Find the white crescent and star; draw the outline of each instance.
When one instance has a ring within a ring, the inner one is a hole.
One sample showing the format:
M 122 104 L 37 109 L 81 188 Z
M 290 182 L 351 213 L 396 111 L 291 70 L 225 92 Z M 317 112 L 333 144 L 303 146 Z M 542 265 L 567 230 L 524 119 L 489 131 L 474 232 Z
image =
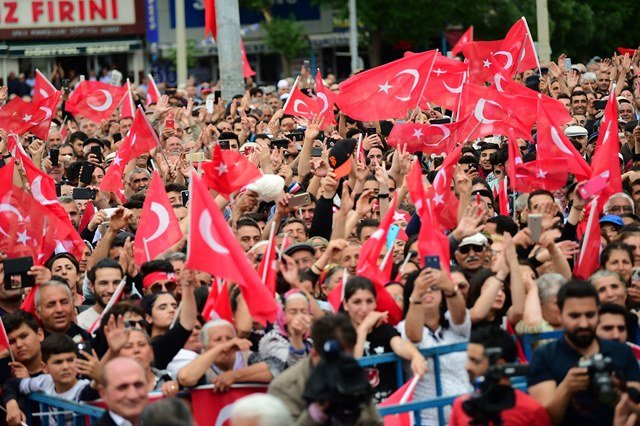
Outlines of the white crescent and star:
M 87 99 L 87 105 L 94 110 L 100 112 L 108 110 L 111 106 L 113 102 L 113 99 L 111 94 L 107 90 L 103 89 L 98 89 L 95 91 L 101 92 L 104 94 L 105 98 L 105 102 L 102 104 L 97 105 L 91 104 Z
M 155 202 L 152 202 L 150 208 L 151 211 L 155 214 L 158 219 L 158 226 L 154 232 L 150 237 L 145 239 L 146 244 L 147 243 L 156 239 L 164 233 L 168 227 L 170 221 L 169 218 L 169 214 L 165 207 L 159 203 Z
M 31 187 L 31 191 L 34 198 L 43 206 L 48 205 L 55 204 L 59 201 L 55 200 L 48 199 L 43 195 L 41 186 L 43 177 L 38 175 L 33 181 Z
M 412 76 L 413 80 L 411 88 L 409 91 L 408 95 L 405 97 L 400 97 L 396 95 L 395 96 L 398 100 L 405 101 L 405 102 L 410 100 L 411 96 L 411 94 L 417 85 L 420 78 L 420 76 L 419 72 L 415 69 L 404 69 L 396 74 L 395 78 L 396 77 L 400 76 L 402 74 L 407 74 Z
M 326 110 L 328 109 L 329 103 L 327 97 L 325 93 L 324 93 L 321 92 L 316 94 L 316 97 L 321 100 L 323 105 L 320 111 L 319 115 L 323 115 Z
M 204 210 L 200 216 L 198 224 L 198 228 L 200 232 L 202 238 L 211 250 L 224 255 L 229 254 L 228 249 L 223 246 L 216 240 L 212 234 L 211 230 L 212 220 L 210 212 L 208 210 Z
M 506 57 L 507 61 L 505 65 L 504 66 L 505 69 L 510 69 L 513 64 L 513 57 L 511 53 L 507 51 L 499 51 L 494 53 L 493 54 L 494 57 L 499 55 L 504 56 Z
M 504 80 L 506 81 L 505 77 L 498 73 L 497 72 L 494 76 L 494 81 L 496 88 L 499 92 L 504 93 L 505 91 L 502 87 L 502 80 Z
M 457 94 L 461 93 L 463 89 L 464 81 L 465 80 L 463 80 L 458 87 L 453 88 L 448 85 L 447 84 L 447 83 L 443 81 L 442 83 L 447 90 L 452 93 Z
M 484 112 L 485 104 L 488 103 L 496 106 L 502 110 L 501 106 L 497 102 L 489 100 L 482 98 L 481 97 L 475 107 L 474 114 L 475 118 L 480 122 L 484 124 L 490 124 L 500 120 L 488 119 L 484 116 Z
M 5 212 L 10 212 L 14 214 L 18 217 L 19 222 L 24 222 L 24 218 L 20 212 L 17 208 L 9 204 L 5 203 L 0 203 L 0 213 Z M 9 235 L 1 226 L 0 229 L 0 233 L 6 236 L 7 237 L 9 237 Z
M 551 138 L 555 145 L 564 153 L 568 155 L 573 155 L 573 154 L 565 144 L 562 140 L 557 130 L 552 126 L 550 130 L 551 136 Z
M 303 101 L 298 99 L 294 101 L 293 110 L 297 113 L 303 115 L 313 115 L 313 113 L 306 103 Z M 300 109 L 300 105 L 304 105 L 304 106 L 307 110 L 306 112 L 301 110 Z

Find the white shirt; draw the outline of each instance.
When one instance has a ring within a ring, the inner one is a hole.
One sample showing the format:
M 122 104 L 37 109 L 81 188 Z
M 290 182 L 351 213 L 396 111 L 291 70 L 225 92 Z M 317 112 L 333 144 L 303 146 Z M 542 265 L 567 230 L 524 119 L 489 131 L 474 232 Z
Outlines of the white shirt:
M 198 357 L 198 353 L 194 351 L 185 349 L 183 348 L 178 352 L 167 366 L 166 369 L 171 377 L 175 380 L 177 380 L 179 370 Z
M 117 426 L 133 426 L 131 422 L 112 411 L 110 409 L 108 412 L 114 422 Z
M 440 356 L 440 374 L 442 389 L 442 395 L 457 395 L 469 393 L 473 391 L 467 374 L 463 367 L 468 359 L 465 351 Z M 449 327 L 445 329 L 440 328 L 432 333 L 427 327 L 423 327 L 422 339 L 420 343 L 416 345 L 420 350 L 440 346 L 444 346 L 459 343 L 468 342 L 471 331 L 471 323 L 469 310 L 467 308 L 464 322 L 459 325 L 453 325 L 449 311 L 445 312 L 445 317 L 449 322 Z M 416 385 L 413 401 L 436 398 L 435 375 L 433 358 L 428 358 L 428 372 Z M 433 425 L 438 424 L 438 409 L 430 409 L 421 411 L 422 425 Z M 396 326 L 403 339 L 407 339 L 404 320 Z M 451 410 L 451 406 L 446 406 L 444 410 L 445 416 L 445 423 L 448 423 Z
M 74 386 L 65 392 L 61 393 L 56 392 L 54 383 L 51 375 L 47 374 L 42 375 L 30 378 L 21 379 L 19 386 L 19 390 L 21 394 L 29 394 L 33 392 L 41 392 L 47 395 L 54 396 L 71 401 L 75 402 L 79 401 L 80 394 L 83 389 L 90 384 L 90 380 L 84 379 L 78 380 Z M 49 416 L 49 425 L 54 426 L 58 425 L 57 416 Z M 65 415 L 65 424 L 74 425 L 72 415 Z M 50 411 L 54 412 L 61 411 L 55 407 L 51 407 Z
M 79 314 L 76 319 L 77 325 L 85 330 L 89 330 L 91 326 L 99 318 L 100 314 L 96 311 L 94 305 Z

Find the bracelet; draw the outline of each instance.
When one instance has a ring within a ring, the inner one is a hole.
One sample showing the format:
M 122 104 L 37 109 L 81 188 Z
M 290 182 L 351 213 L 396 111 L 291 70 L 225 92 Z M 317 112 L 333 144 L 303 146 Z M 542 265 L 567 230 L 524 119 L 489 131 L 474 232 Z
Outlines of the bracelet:
M 493 275 L 494 278 L 504 284 L 505 280 L 498 277 L 497 275 Z

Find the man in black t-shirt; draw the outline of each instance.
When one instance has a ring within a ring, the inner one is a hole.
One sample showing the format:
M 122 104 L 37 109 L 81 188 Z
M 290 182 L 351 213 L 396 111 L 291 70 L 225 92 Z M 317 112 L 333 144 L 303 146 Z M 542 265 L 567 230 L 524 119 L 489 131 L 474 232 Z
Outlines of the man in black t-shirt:
M 593 390 L 591 378 L 587 368 L 581 368 L 577 366 L 581 359 L 587 359 L 598 353 L 610 358 L 617 378 L 625 380 L 632 386 L 637 386 L 640 381 L 640 369 L 629 347 L 622 343 L 598 339 L 595 332 L 598 320 L 598 293 L 590 283 L 578 280 L 571 280 L 560 289 L 557 296 L 557 303 L 560 309 L 564 333 L 563 337 L 536 350 L 531 361 L 531 371 L 528 378 L 529 394 L 545 407 L 554 424 L 574 425 L 578 424 L 599 425 L 612 425 L 615 406 L 599 402 Z

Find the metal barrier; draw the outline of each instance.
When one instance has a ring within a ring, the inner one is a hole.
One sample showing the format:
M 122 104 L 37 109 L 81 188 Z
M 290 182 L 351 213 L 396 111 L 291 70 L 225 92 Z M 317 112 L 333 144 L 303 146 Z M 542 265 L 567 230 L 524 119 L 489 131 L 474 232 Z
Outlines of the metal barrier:
M 533 334 L 524 334 L 521 336 L 521 340 L 524 353 L 527 360 L 530 360 L 533 353 L 533 346 L 534 344 L 543 340 L 554 340 L 560 338 L 563 334 L 563 330 L 557 330 L 548 332 Z
M 77 426 L 84 426 L 89 425 L 102 416 L 105 410 L 94 406 L 83 404 L 52 396 L 39 393 L 33 393 L 28 396 L 30 400 L 39 403 L 41 416 L 43 425 L 48 424 L 51 416 L 56 416 L 58 425 L 65 425 L 66 420 L 65 416 L 73 414 L 73 424 Z M 27 409 L 27 423 L 32 425 L 34 413 Z M 51 411 L 52 408 L 57 409 L 56 411 Z

